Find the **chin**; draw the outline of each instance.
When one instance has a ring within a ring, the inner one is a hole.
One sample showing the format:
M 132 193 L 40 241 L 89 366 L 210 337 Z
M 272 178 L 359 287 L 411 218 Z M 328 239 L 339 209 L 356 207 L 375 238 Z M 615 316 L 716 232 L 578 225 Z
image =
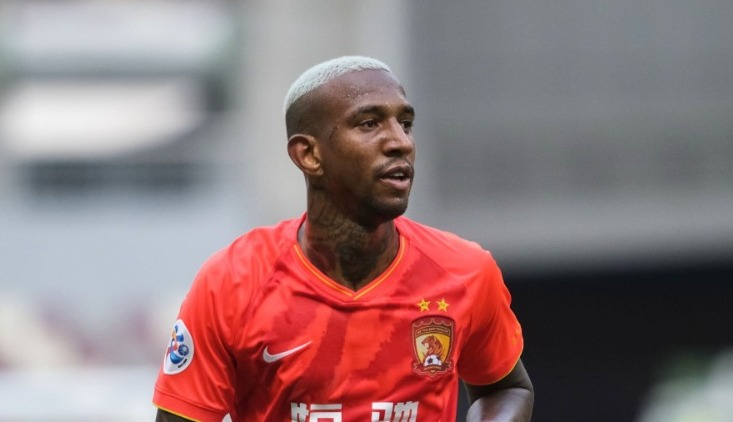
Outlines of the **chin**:
M 388 222 L 402 215 L 406 212 L 408 203 L 407 198 L 391 198 L 391 200 L 386 200 L 378 201 L 374 200 L 365 202 L 356 209 L 358 215 L 357 220 L 368 226 L 374 226 Z
M 406 212 L 407 208 L 407 200 L 398 203 L 388 204 L 383 204 L 377 212 L 376 215 L 381 215 L 384 221 L 392 220 L 402 215 Z

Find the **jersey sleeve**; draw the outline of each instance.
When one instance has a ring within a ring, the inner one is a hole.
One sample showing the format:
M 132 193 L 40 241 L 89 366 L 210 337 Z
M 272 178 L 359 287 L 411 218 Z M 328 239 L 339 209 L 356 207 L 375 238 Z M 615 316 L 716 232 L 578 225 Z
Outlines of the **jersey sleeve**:
M 460 355 L 457 368 L 460 377 L 466 382 L 477 385 L 487 385 L 498 381 L 507 375 L 517 363 L 521 355 L 523 347 L 523 339 L 521 326 L 510 306 L 511 298 L 500 271 L 493 258 L 488 253 L 483 263 L 481 276 L 476 278 L 471 285 L 467 286 L 469 297 L 474 298 L 471 313 L 470 330 Z
M 223 299 L 233 297 L 231 278 L 222 252 L 207 261 L 201 269 L 181 306 L 177 320 L 173 328 L 163 364 L 159 372 L 154 391 L 153 402 L 159 408 L 186 418 L 204 422 L 221 422 L 232 406 L 234 394 L 234 364 L 230 356 L 230 344 L 232 337 L 233 305 Z

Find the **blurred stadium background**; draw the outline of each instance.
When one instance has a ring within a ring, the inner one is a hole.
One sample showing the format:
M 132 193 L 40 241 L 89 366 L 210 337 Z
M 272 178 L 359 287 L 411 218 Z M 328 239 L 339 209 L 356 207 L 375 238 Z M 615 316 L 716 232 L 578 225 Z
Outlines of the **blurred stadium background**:
M 537 389 L 535 421 L 732 422 L 733 416 L 733 126 L 733 3 L 717 0 L 468 1 L 457 4 L 434 0 L 320 1 L 278 0 L 81 1 L 0 0 L 0 421 L 153 421 L 152 386 L 178 306 L 202 260 L 246 229 L 300 214 L 304 207 L 303 181 L 286 155 L 281 101 L 291 81 L 307 66 L 340 54 L 364 54 L 385 60 L 402 79 L 417 110 L 418 172 L 409 215 L 475 240 L 493 252 L 502 267 L 526 333 L 525 361 Z

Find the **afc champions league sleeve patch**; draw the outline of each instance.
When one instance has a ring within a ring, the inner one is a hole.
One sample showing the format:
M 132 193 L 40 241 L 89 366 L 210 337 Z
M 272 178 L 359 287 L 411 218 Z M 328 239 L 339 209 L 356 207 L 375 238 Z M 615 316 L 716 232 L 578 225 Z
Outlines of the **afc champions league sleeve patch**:
M 178 319 L 174 325 L 165 355 L 163 366 L 163 372 L 170 375 L 177 374 L 183 371 L 189 366 L 192 361 L 194 353 L 194 343 L 191 334 L 182 320 Z

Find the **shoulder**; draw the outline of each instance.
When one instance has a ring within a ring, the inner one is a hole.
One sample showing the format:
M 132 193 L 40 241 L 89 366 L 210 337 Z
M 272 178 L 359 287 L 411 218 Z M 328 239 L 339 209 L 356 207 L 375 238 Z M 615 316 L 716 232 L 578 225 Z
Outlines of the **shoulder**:
M 404 217 L 396 219 L 396 225 L 399 232 L 408 239 L 412 246 L 435 260 L 442 262 L 468 263 L 474 265 L 481 261 L 494 263 L 490 252 L 474 241 L 463 238 L 454 233 L 426 225 Z
M 274 226 L 264 226 L 255 228 L 239 236 L 228 245 L 215 253 L 206 260 L 200 270 L 198 278 L 205 278 L 207 284 L 237 284 L 243 281 L 255 281 L 267 275 L 281 256 L 296 242 L 296 234 L 300 219 L 284 220 Z
M 234 327 L 241 326 L 245 314 L 257 294 L 273 273 L 277 262 L 295 241 L 299 220 L 286 220 L 274 226 L 256 228 L 238 237 L 227 246 L 215 253 L 206 260 L 197 274 L 184 300 L 180 314 L 190 320 L 192 315 L 206 315 L 214 320 L 217 332 L 228 333 L 225 338 L 236 337 Z
M 416 259 L 427 259 L 437 271 L 444 274 L 447 282 L 460 284 L 466 291 L 465 295 L 474 302 L 483 303 L 488 303 L 499 298 L 504 287 L 503 277 L 499 268 L 491 253 L 475 241 L 468 240 L 450 232 L 434 228 L 402 217 L 397 226 L 398 230 L 406 237 L 411 251 L 419 255 Z

